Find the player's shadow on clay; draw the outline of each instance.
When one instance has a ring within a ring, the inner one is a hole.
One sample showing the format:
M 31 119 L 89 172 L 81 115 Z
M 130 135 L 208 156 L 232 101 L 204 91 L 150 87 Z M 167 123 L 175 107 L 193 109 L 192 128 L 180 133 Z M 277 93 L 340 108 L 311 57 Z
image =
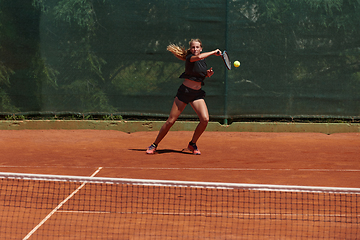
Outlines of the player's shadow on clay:
M 165 149 L 158 149 L 155 154 L 160 154 L 171 153 L 188 154 L 194 155 L 191 152 L 187 152 L 185 149 L 181 150 Z M 146 149 L 128 149 L 132 151 L 137 151 L 146 152 Z

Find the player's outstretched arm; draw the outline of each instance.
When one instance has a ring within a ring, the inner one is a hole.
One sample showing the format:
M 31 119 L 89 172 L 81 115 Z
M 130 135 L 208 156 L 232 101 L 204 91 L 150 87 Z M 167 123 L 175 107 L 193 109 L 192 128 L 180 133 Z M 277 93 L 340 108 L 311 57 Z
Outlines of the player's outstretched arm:
M 199 55 L 195 56 L 195 55 L 191 57 L 190 62 L 193 62 L 201 60 L 206 58 L 212 55 L 220 56 L 221 55 L 221 51 L 218 49 L 208 52 L 200 53 Z

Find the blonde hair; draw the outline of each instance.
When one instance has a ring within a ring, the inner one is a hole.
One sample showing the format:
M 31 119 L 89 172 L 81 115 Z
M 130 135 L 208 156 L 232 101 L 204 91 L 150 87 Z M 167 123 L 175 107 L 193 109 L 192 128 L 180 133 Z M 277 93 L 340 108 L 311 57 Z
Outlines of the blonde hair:
M 185 61 L 186 60 L 186 56 L 190 54 L 190 47 L 189 49 L 186 50 L 185 47 L 174 44 L 171 44 L 167 46 L 167 50 L 171 52 L 176 57 L 181 60 Z M 202 43 L 200 39 L 191 39 L 189 43 L 189 45 L 191 48 L 191 43 L 194 42 L 199 42 L 202 49 Z

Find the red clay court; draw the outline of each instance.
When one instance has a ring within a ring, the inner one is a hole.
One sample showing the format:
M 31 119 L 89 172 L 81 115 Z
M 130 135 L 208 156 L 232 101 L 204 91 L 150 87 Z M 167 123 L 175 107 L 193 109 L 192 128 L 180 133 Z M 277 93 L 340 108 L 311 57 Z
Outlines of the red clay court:
M 359 160 L 360 146 L 360 133 L 338 133 L 329 135 L 318 133 L 260 133 L 238 132 L 205 132 L 198 142 L 202 155 L 193 155 L 188 151 L 183 151 L 193 132 L 181 131 L 171 131 L 159 146 L 157 155 L 145 155 L 146 148 L 156 137 L 157 131 L 126 133 L 118 131 L 77 130 L 3 130 L 0 133 L 0 150 L 2 154 L 0 164 L 0 172 L 8 172 L 61 175 L 90 176 L 98 170 L 97 177 L 147 179 L 188 181 L 286 185 L 360 188 L 360 164 Z M 340 227 L 353 232 L 353 236 L 359 236 L 359 224 L 353 224 L 350 230 L 346 224 Z M 213 229 L 218 223 L 211 223 L 203 227 Z M 257 222 L 244 221 L 249 225 L 257 226 Z M 228 239 L 237 239 L 237 236 L 228 235 Z M 318 232 L 316 223 L 312 228 Z M 141 216 L 136 222 L 144 221 Z M 46 215 L 46 211 L 42 213 L 36 212 L 41 215 Z M 150 237 L 141 239 L 154 239 Z M 282 203 L 288 204 L 287 200 Z M 80 239 L 74 236 L 73 239 Z M 40 239 L 35 237 L 30 239 Z
M 106 177 L 197 181 L 241 183 L 323 186 L 360 188 L 360 133 L 338 133 L 329 135 L 318 133 L 256 133 L 234 132 L 205 132 L 197 144 L 203 155 L 195 156 L 181 150 L 186 147 L 192 132 L 171 131 L 159 146 L 158 153 L 153 156 L 144 154 L 146 148 L 156 137 L 157 131 L 128 133 L 117 131 L 80 130 L 1 130 L 0 135 L 0 149 L 1 153 L 0 167 L 2 172 L 12 172 L 69 175 L 89 176 L 99 167 L 104 167 L 97 176 Z

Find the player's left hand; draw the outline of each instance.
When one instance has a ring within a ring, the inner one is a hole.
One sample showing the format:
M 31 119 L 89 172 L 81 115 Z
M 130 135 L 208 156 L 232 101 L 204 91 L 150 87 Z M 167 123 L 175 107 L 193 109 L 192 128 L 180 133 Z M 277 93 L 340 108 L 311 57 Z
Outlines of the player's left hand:
M 207 70 L 207 77 L 211 77 L 214 73 L 213 69 L 212 71 L 212 66 L 211 68 Z

